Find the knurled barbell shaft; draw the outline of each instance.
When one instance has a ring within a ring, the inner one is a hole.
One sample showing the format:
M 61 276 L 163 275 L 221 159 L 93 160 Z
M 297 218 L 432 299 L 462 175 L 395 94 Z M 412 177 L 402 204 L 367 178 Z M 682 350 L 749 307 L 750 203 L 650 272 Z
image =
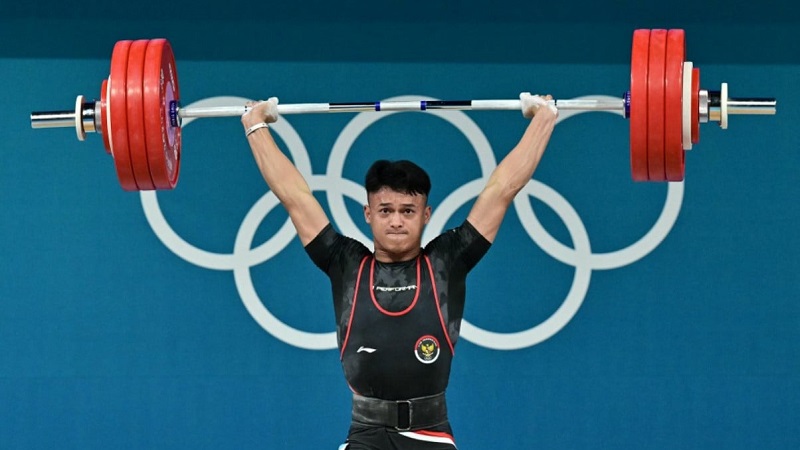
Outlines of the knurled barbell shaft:
M 430 100 L 428 101 L 403 101 L 344 103 L 314 103 L 278 104 L 278 113 L 283 115 L 345 112 L 396 111 L 470 110 L 479 111 L 501 111 L 506 110 L 521 111 L 521 100 L 469 100 L 447 101 Z M 83 105 L 82 111 L 55 111 L 33 112 L 31 116 L 31 128 L 47 128 L 74 127 L 76 114 L 86 118 L 94 117 L 95 102 L 88 102 Z M 251 109 L 245 105 L 208 107 L 181 107 L 176 104 L 174 106 L 178 118 L 204 118 L 241 116 Z M 596 100 L 576 99 L 574 100 L 553 100 L 552 103 L 562 110 L 595 111 L 608 111 L 624 113 L 624 100 Z
M 401 101 L 346 103 L 314 103 L 292 104 L 278 104 L 278 111 L 280 115 L 315 113 L 354 112 L 366 112 L 373 111 L 380 112 L 450 110 L 495 111 L 508 110 L 521 111 L 521 100 L 475 100 L 453 101 L 423 100 L 421 101 Z M 621 99 L 612 101 L 604 100 L 554 100 L 550 102 L 563 110 L 598 111 L 613 111 L 624 112 L 624 103 Z M 239 116 L 247 112 L 249 108 L 245 106 L 224 106 L 220 107 L 179 107 L 177 113 L 179 118 L 193 118 Z
M 519 111 L 521 107 L 520 100 L 468 100 L 464 101 L 402 101 L 351 103 L 316 103 L 278 104 L 278 112 L 282 115 L 318 113 L 384 111 L 420 111 L 453 110 L 496 111 L 506 110 Z M 97 131 L 93 125 L 95 114 L 95 102 L 85 102 L 80 111 L 72 110 L 32 112 L 30 118 L 32 128 L 66 128 L 75 127 L 76 113 L 83 121 L 87 132 Z M 728 114 L 743 115 L 774 115 L 776 111 L 776 98 L 729 98 L 728 103 Z M 623 99 L 613 100 L 568 99 L 551 101 L 561 110 L 586 111 L 600 111 L 625 113 L 625 103 Z M 205 107 L 177 107 L 178 118 L 203 118 L 240 116 L 250 109 L 244 105 L 237 106 Z M 712 103 L 710 110 L 711 120 L 718 119 L 719 106 Z M 709 96 L 718 98 L 718 91 L 711 91 Z

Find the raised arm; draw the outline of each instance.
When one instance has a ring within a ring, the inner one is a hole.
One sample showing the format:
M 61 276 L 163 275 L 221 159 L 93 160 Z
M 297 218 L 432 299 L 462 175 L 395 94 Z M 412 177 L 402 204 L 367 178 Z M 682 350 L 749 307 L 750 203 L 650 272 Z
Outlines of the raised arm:
M 523 115 L 528 118 L 533 117 L 519 142 L 493 171 L 486 185 L 477 199 L 468 216 L 469 221 L 488 241 L 493 242 L 508 208 L 516 195 L 530 180 L 544 152 L 556 123 L 558 112 L 555 107 L 546 102 L 551 99 L 550 95 L 543 97 L 523 93 L 520 95 Z
M 272 98 L 264 102 L 247 104 L 253 108 L 242 116 L 241 120 L 256 162 L 264 179 L 288 212 L 303 246 L 312 241 L 329 222 L 327 215 L 313 194 L 306 181 L 294 165 L 279 148 L 272 137 L 266 124 L 275 122 L 278 118 L 277 99 Z

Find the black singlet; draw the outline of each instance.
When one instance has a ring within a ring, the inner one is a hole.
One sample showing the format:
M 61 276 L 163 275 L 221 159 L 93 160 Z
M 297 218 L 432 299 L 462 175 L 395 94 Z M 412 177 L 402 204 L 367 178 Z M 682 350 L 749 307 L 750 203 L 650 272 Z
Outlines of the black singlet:
M 420 397 L 443 392 L 447 386 L 453 349 L 458 339 L 465 300 L 466 275 L 488 250 L 490 243 L 466 220 L 463 224 L 440 235 L 423 248 L 419 258 L 401 263 L 382 263 L 375 260 L 370 250 L 359 242 L 337 233 L 330 224 L 306 246 L 306 251 L 317 266 L 330 277 L 337 325 L 337 337 L 345 377 L 352 390 L 362 395 L 392 400 Z

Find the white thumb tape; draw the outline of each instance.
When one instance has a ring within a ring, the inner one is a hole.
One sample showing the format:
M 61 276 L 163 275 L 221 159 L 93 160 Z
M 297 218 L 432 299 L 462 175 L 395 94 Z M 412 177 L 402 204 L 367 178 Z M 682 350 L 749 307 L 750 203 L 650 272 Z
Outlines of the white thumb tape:
M 532 95 L 528 92 L 522 92 L 519 96 L 521 104 L 521 111 L 522 115 L 526 118 L 532 118 L 534 114 L 535 110 L 534 106 L 532 102 Z
M 265 109 L 265 122 L 272 123 L 278 120 L 279 115 L 278 106 L 279 99 L 276 97 L 271 97 L 266 101 L 267 105 Z
M 550 102 L 541 96 L 537 95 L 532 95 L 527 92 L 522 92 L 520 95 L 521 107 L 523 116 L 527 118 L 531 118 L 544 106 L 551 110 L 554 114 L 558 115 L 558 110 L 554 103 Z

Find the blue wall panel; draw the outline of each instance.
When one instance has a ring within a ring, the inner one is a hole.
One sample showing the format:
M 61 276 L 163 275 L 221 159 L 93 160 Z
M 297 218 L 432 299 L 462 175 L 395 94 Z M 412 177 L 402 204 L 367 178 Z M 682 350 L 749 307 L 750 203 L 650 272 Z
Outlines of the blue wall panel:
M 459 343 L 448 398 L 459 448 L 781 448 L 800 446 L 800 285 L 797 133 L 800 64 L 709 64 L 695 58 L 707 90 L 729 81 L 732 96 L 776 96 L 780 112 L 774 117 L 732 117 L 728 131 L 709 123 L 701 129 L 701 141 L 687 156 L 687 182 L 673 185 L 633 183 L 629 177 L 626 120 L 604 112 L 563 118 L 536 174 L 527 208 L 509 211 L 494 247 L 470 277 L 466 318 L 469 326 Z M 282 210 L 263 207 L 266 193 L 236 118 L 210 119 L 184 125 L 182 178 L 174 192 L 123 193 L 98 135 L 78 143 L 72 130 L 30 130 L 28 115 L 33 110 L 70 108 L 77 93 L 95 97 L 108 70 L 108 59 L 9 58 L 0 59 L 3 157 L 0 174 L 0 410 L 1 448 L 335 448 L 344 438 L 349 419 L 349 397 L 334 349 L 306 350 L 302 346 L 329 347 L 333 321 L 326 279 L 307 259 L 297 239 L 278 233 L 287 217 Z M 277 94 L 284 103 L 375 100 L 408 95 L 443 98 L 515 98 L 520 91 L 550 92 L 560 98 L 594 95 L 619 96 L 628 86 L 627 64 L 522 63 L 516 60 L 436 63 L 421 61 L 183 61 L 176 47 L 184 104 L 225 96 L 261 98 Z M 499 161 L 520 137 L 526 121 L 516 112 L 474 112 L 440 117 L 416 113 L 391 114 L 358 131 L 355 114 L 288 116 L 276 130 L 285 149 L 308 160 L 311 174 L 329 176 L 317 194 L 327 209 L 333 206 L 325 193 L 360 183 L 365 169 L 376 158 L 410 157 L 427 168 L 435 181 L 431 197 L 438 226 L 452 226 L 465 218 L 470 199 L 447 196 L 481 175 L 481 159 Z M 294 330 L 315 334 L 299 340 L 264 323 L 265 310 Z M 340 177 L 329 165 L 343 138 L 356 138 L 342 160 Z M 360 234 L 368 231 L 360 219 L 358 201 L 347 197 L 345 207 Z M 539 326 L 568 309 L 573 312 L 549 333 Z M 476 330 L 527 334 L 485 339 Z M 338 228 L 350 229 L 347 218 L 333 218 Z M 475 149 L 466 136 L 486 140 Z

